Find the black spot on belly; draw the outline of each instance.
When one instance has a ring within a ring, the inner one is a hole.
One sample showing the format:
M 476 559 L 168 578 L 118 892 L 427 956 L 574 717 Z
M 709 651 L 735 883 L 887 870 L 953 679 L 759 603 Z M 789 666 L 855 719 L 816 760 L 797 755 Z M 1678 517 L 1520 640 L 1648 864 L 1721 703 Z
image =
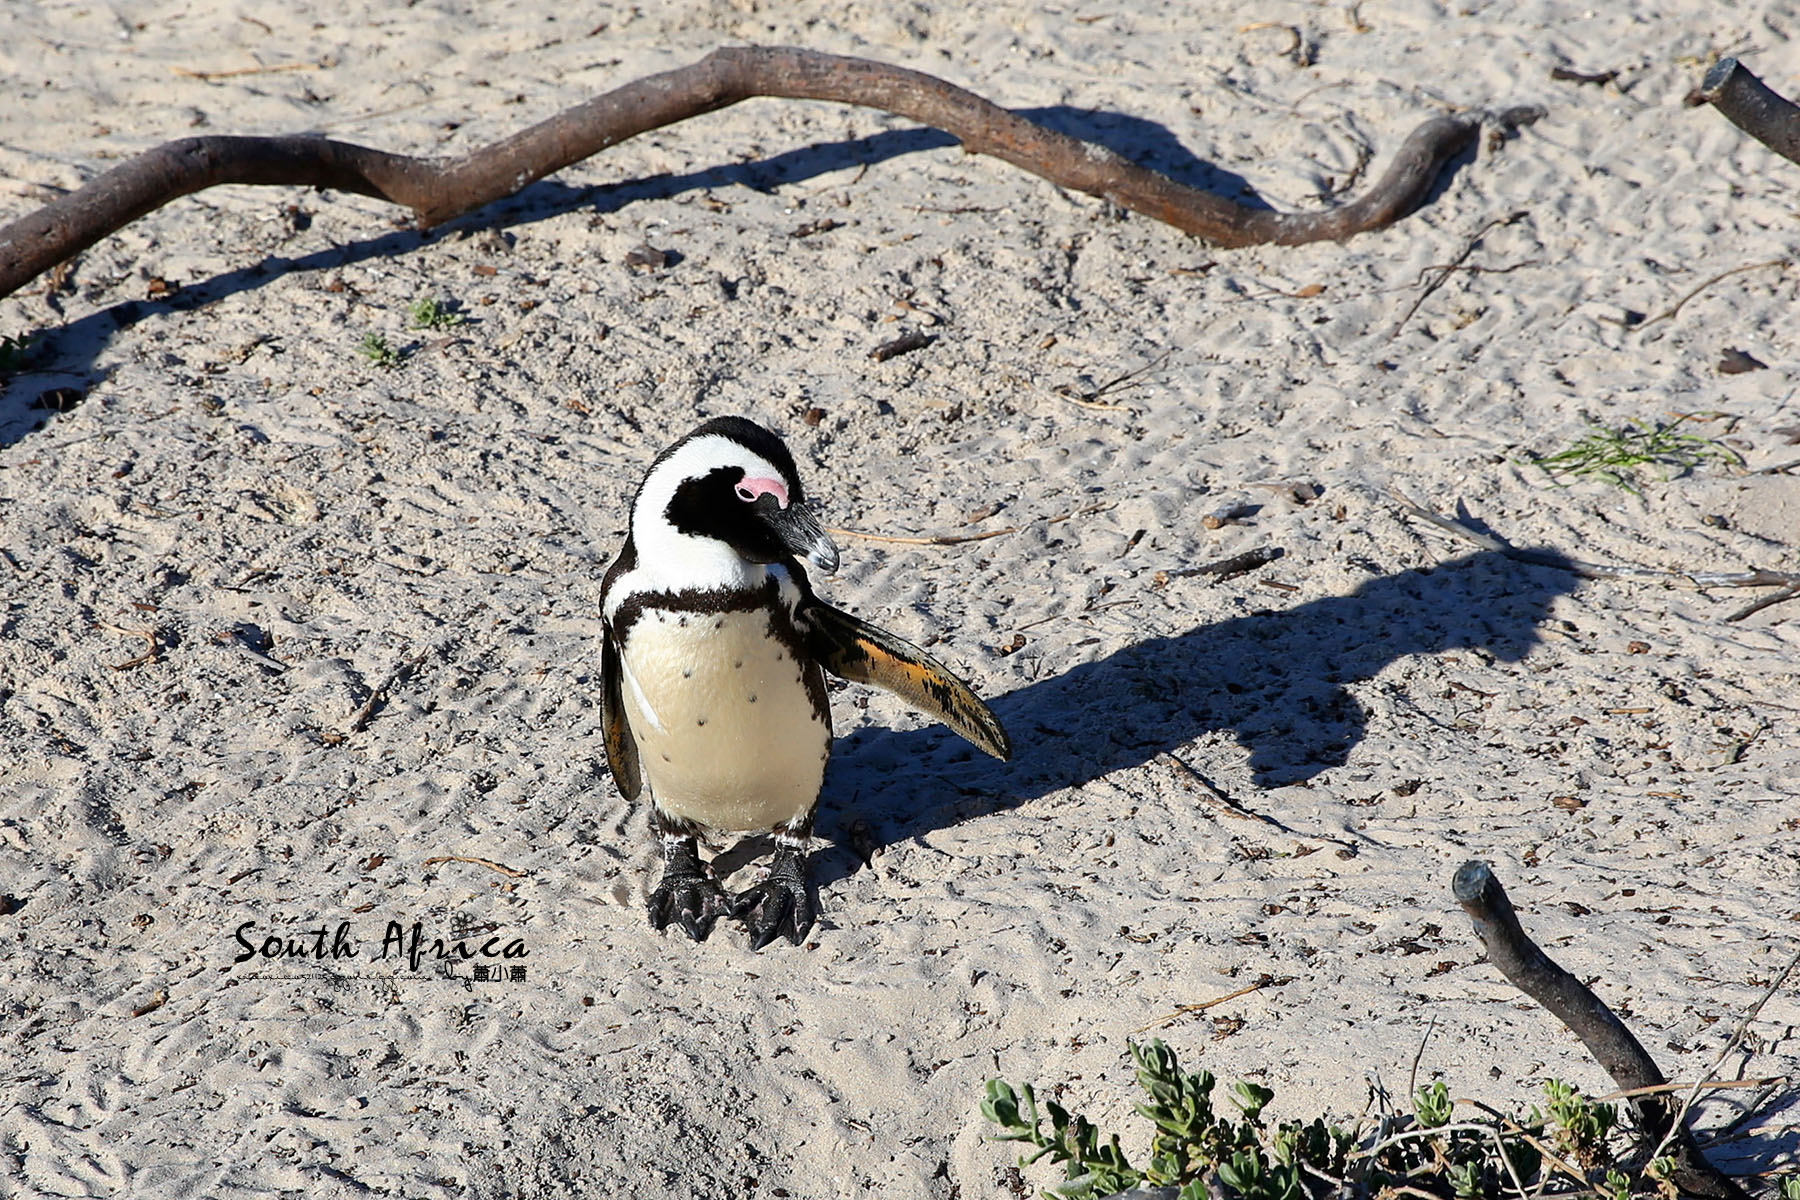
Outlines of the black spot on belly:
M 692 669 L 684 669 L 682 673 L 683 678 L 691 678 L 693 673 Z
M 748 703 L 756 703 L 758 698 L 756 693 L 750 693 L 748 696 Z
M 742 669 L 744 664 L 742 659 L 734 661 L 734 669 Z
M 697 726 L 704 726 L 707 722 L 707 718 L 703 717 L 697 718 Z

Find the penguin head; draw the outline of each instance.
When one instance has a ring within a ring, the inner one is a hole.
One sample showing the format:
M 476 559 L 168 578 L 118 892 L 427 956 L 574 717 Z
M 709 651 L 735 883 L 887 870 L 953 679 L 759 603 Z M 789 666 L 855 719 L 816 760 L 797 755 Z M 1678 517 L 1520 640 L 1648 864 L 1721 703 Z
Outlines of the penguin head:
M 632 533 L 643 559 L 665 555 L 699 569 L 721 566 L 727 552 L 741 563 L 768 564 L 805 559 L 829 574 L 838 566 L 838 550 L 804 501 L 804 493 L 792 455 L 779 437 L 756 423 L 738 416 L 709 420 L 664 451 L 647 472 L 632 508 Z

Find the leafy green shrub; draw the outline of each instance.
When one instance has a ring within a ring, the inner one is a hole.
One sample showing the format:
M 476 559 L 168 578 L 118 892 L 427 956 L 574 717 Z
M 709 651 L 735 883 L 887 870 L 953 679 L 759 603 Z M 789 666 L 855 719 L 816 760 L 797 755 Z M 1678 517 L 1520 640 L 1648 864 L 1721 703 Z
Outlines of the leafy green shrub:
M 1180 1200 L 1206 1200 L 1216 1192 L 1246 1200 L 1322 1200 L 1340 1195 L 1438 1197 L 1448 1200 L 1494 1200 L 1526 1193 L 1595 1195 L 1611 1200 L 1647 1195 L 1674 1196 L 1671 1159 L 1657 1159 L 1638 1170 L 1623 1161 L 1618 1106 L 1592 1100 L 1561 1080 L 1545 1081 L 1546 1108 L 1513 1119 L 1489 1111 L 1477 1120 L 1454 1120 L 1456 1103 L 1443 1081 L 1418 1090 L 1410 1116 L 1390 1116 L 1370 1128 L 1345 1129 L 1321 1119 L 1282 1122 L 1271 1128 L 1262 1115 L 1275 1093 L 1248 1081 L 1231 1086 L 1225 1112 L 1214 1105 L 1215 1078 L 1209 1071 L 1182 1072 L 1175 1050 L 1156 1040 L 1130 1048 L 1138 1084 L 1149 1099 L 1135 1108 L 1152 1126 L 1149 1153 L 1142 1166 L 1133 1165 L 1117 1134 L 1103 1133 L 1091 1121 L 1051 1100 L 1040 1101 L 1033 1088 L 990 1079 L 981 1108 L 985 1118 L 1000 1127 L 996 1140 L 1026 1143 L 1033 1151 L 1020 1157 L 1022 1168 L 1046 1159 L 1064 1167 L 1064 1180 L 1043 1195 L 1064 1200 L 1094 1200 L 1136 1187 L 1174 1187 Z M 1800 1176 L 1782 1180 L 1782 1200 L 1800 1200 Z

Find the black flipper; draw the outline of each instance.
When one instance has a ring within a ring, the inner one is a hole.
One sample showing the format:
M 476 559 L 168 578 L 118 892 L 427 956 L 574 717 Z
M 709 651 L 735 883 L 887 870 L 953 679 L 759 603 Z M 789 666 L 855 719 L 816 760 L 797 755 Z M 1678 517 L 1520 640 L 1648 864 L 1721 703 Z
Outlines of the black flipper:
M 866 683 L 891 691 L 918 709 L 938 719 L 968 741 L 1002 761 L 1010 758 L 1011 743 L 999 720 L 962 680 L 918 647 L 816 599 L 800 615 L 808 653 L 835 674 L 852 681 Z
M 602 713 L 604 729 L 604 744 L 609 767 L 621 794 L 628 803 L 635 803 L 642 789 L 642 780 L 636 745 L 627 725 L 622 696 L 622 661 L 611 631 L 603 632 L 602 661 Z

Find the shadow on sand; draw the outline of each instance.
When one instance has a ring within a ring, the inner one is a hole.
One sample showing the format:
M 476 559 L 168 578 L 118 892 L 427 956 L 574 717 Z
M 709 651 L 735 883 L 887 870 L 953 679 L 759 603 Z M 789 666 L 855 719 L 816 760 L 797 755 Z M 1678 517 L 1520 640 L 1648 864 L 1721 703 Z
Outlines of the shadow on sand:
M 1008 764 L 988 759 L 939 725 L 909 731 L 866 727 L 838 740 L 826 781 L 820 830 L 838 845 L 814 858 L 813 879 L 822 887 L 862 867 L 845 844 L 844 826 L 859 818 L 870 823 L 877 844 L 887 845 L 1147 763 L 1212 731 L 1230 730 L 1246 751 L 1258 786 L 1273 787 L 1304 782 L 1346 761 L 1366 733 L 1367 715 L 1347 688 L 1407 656 L 1479 647 L 1503 662 L 1518 662 L 1540 640 L 1538 628 L 1556 598 L 1572 590 L 1578 577 L 1566 570 L 1522 564 L 1497 552 L 1482 551 L 1438 565 L 1374 579 L 1351 594 L 1313 601 L 1282 611 L 1248 615 L 1145 641 L 1006 694 L 991 704 L 1014 738 L 1015 754 Z

